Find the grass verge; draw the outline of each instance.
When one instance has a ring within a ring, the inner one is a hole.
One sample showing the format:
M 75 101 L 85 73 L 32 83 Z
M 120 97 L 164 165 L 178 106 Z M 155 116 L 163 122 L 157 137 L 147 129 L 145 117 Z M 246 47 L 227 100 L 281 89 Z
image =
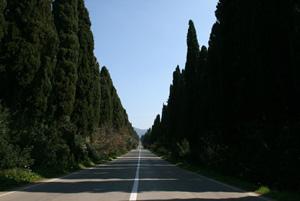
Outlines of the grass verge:
M 44 178 L 38 174 L 27 169 L 23 169 L 15 168 L 16 169 L 1 170 L 0 173 L 0 191 L 2 191 L 23 185 L 30 184 L 42 179 Z
M 55 169 L 40 168 L 36 170 L 35 170 L 16 168 L 4 170 L 0 170 L 0 192 L 2 191 L 6 191 L 10 190 L 14 188 L 20 187 L 25 185 L 34 184 L 44 179 L 48 179 L 60 177 L 82 169 L 85 169 L 89 167 L 93 167 L 97 164 L 91 161 L 89 160 L 80 163 L 74 167 L 71 168 L 67 170 Z M 99 160 L 97 163 L 98 164 L 102 164 L 112 160 L 116 158 L 117 157 L 110 157 L 108 158 Z

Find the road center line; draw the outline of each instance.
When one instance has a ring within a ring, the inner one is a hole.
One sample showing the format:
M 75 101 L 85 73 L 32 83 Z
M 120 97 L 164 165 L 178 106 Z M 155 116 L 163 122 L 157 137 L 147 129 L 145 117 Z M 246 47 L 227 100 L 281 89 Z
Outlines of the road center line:
M 136 201 L 137 199 L 138 190 L 139 180 L 139 171 L 140 169 L 141 149 L 139 145 L 139 153 L 137 166 L 136 173 L 133 186 L 132 189 L 129 201 Z

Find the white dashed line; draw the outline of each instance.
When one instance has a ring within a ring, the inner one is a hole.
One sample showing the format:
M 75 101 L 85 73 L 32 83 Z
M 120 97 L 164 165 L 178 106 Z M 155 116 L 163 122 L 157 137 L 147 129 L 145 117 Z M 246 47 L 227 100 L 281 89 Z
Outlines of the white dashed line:
M 141 150 L 140 145 L 139 147 L 139 153 L 137 166 L 135 180 L 134 178 L 134 183 L 132 189 L 129 201 L 136 201 L 137 199 L 138 190 L 139 182 L 139 174 L 140 166 L 140 162 L 141 156 L 140 158 Z

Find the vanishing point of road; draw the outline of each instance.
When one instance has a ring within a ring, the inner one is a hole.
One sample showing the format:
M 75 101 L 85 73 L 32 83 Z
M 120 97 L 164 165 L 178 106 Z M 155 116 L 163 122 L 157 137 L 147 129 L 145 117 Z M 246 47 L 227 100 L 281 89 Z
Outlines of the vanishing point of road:
M 49 180 L 35 185 L 29 186 L 10 192 L 4 192 L 0 193 L 0 201 L 134 201 L 138 200 L 147 201 L 264 201 L 269 200 L 252 193 L 243 191 L 231 186 L 216 181 L 211 179 L 179 168 L 158 157 L 147 150 L 139 148 L 111 162 L 88 169 L 83 170 L 58 179 Z

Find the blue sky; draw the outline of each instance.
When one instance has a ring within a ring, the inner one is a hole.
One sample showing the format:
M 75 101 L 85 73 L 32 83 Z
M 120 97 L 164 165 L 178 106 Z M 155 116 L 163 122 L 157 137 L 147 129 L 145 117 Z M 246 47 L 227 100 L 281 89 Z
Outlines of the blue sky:
M 188 26 L 188 20 L 192 19 L 196 27 L 200 45 L 207 45 L 212 25 L 215 21 L 214 12 L 217 4 L 217 0 L 86 0 L 86 5 L 89 10 L 95 42 L 95 54 L 101 66 L 107 66 L 109 70 L 118 93 L 133 125 L 139 128 L 149 128 L 152 124 L 155 117 L 158 113 L 161 113 L 162 105 L 167 101 L 169 93 L 169 87 L 172 80 L 172 73 L 177 65 L 184 69 L 186 57 L 186 37 Z

